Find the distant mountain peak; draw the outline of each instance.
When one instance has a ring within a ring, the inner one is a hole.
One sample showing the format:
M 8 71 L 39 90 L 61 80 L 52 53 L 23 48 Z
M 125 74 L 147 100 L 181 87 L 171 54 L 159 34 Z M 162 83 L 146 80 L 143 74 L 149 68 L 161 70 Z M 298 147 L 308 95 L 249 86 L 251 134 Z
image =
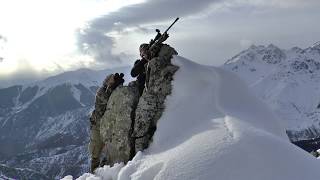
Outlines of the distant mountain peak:
M 302 53 L 303 51 L 303 49 L 299 47 L 296 46 L 290 49 L 290 51 L 292 51 L 296 53 Z
M 248 50 L 251 49 L 257 49 L 259 47 L 255 45 L 253 43 L 248 49 Z
M 319 108 L 320 96 L 319 86 L 320 76 L 320 41 L 305 49 L 294 47 L 288 50 L 283 50 L 272 44 L 265 46 L 252 46 L 239 54 L 230 60 L 224 65 L 226 69 L 233 71 L 245 80 L 258 96 L 273 107 L 284 121 L 284 127 L 290 130 L 295 129 L 300 129 L 294 133 L 289 136 L 292 140 L 313 138 L 320 137 L 320 112 Z M 319 133 L 309 133 L 312 131 L 306 130 L 313 125 L 315 126 Z
M 268 49 L 269 48 L 279 49 L 280 48 L 275 45 L 271 43 L 271 44 L 268 45 Z
M 98 70 L 94 70 L 86 68 L 76 69 L 78 70 L 64 72 L 60 74 L 53 76 L 50 77 L 43 80 L 24 85 L 26 87 L 38 85 L 40 88 L 43 87 L 46 89 L 49 89 L 56 86 L 63 84 L 68 84 L 73 85 L 82 84 L 86 86 L 87 87 L 96 86 L 100 86 L 100 84 L 107 75 L 113 73 L 118 72 L 122 72 L 128 75 L 130 67 L 122 67 L 120 68 L 112 69 Z M 128 79 L 127 75 L 124 77 Z
M 250 62 L 253 61 L 258 61 L 265 62 L 268 64 L 276 64 L 285 59 L 286 57 L 286 55 L 283 50 L 273 44 L 269 44 L 268 46 L 258 45 L 260 46 L 252 45 L 247 49 L 243 51 L 226 62 L 225 64 L 230 64 L 239 61 L 239 60 L 243 62 L 242 63 L 246 64 L 245 60 Z
M 319 41 L 315 43 L 311 46 L 311 48 L 315 48 L 320 49 L 320 41 Z
M 320 56 L 320 41 L 313 44 L 313 45 L 305 49 L 303 53 L 309 53 L 311 56 L 316 57 Z

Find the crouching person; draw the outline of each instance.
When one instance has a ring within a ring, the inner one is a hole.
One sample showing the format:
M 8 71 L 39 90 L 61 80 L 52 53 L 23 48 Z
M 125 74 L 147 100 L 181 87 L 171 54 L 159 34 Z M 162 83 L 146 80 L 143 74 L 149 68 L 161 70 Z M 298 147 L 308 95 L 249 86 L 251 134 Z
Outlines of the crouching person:
M 95 108 L 90 117 L 90 137 L 89 150 L 91 158 L 91 165 L 90 172 L 93 173 L 96 168 L 100 166 L 100 157 L 102 150 L 104 146 L 104 143 L 101 138 L 100 133 L 100 121 L 106 110 L 108 100 L 112 93 L 115 88 L 121 84 L 121 86 L 124 82 L 123 76 L 124 78 L 124 76 L 121 72 L 120 76 L 117 72 L 116 74 L 112 74 L 106 77 L 106 78 L 103 82 L 103 86 L 99 88 L 96 94 L 95 101 Z

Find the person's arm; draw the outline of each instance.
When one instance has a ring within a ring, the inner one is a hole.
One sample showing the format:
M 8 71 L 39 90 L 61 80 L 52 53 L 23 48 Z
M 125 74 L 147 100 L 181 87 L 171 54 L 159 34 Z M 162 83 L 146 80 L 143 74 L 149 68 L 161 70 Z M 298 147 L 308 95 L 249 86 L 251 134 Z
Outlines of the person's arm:
M 91 115 L 90 120 L 91 124 L 93 125 L 104 115 L 107 105 L 109 99 L 114 89 L 118 88 L 116 87 L 124 83 L 124 78 L 123 80 L 124 74 L 122 73 L 119 74 L 117 73 L 107 76 L 106 78 L 103 83 L 103 84 L 98 90 L 96 94 L 95 104 L 95 108 Z
M 106 105 L 108 101 L 110 96 L 111 96 L 112 92 L 112 88 L 110 87 L 103 86 L 99 88 L 96 94 L 96 104 L 98 103 L 100 105 Z
M 104 113 L 109 99 L 111 95 L 113 90 L 110 85 L 110 83 L 113 77 L 112 73 L 111 75 L 107 76 L 103 83 L 103 84 L 97 91 L 95 99 L 95 108 L 90 117 L 90 121 L 92 125 L 96 124 L 97 120 L 101 118 L 102 117 Z
M 112 87 L 115 83 L 114 75 L 112 74 L 111 74 L 107 76 L 103 82 L 102 86 L 99 88 L 96 94 L 96 102 L 94 103 L 99 104 L 106 105 L 108 101 L 108 100 L 111 95 L 113 89 Z
M 96 94 L 95 103 L 95 108 L 90 117 L 90 119 L 91 125 L 95 125 L 97 122 L 103 115 L 106 109 L 107 104 L 110 97 L 112 93 L 112 89 L 104 86 L 103 86 L 99 88 Z
M 145 59 L 140 59 L 142 60 L 137 60 L 134 65 L 134 66 L 131 71 L 131 75 L 132 77 L 136 77 L 142 72 L 143 72 L 145 67 L 144 66 L 148 61 Z

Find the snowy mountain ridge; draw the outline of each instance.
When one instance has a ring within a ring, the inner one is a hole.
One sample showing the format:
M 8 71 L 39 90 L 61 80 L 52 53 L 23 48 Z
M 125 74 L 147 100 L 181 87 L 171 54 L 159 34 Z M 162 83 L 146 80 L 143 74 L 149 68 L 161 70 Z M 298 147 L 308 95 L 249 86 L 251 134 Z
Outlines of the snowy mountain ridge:
M 80 88 L 86 88 L 92 91 L 94 96 L 96 88 L 100 86 L 106 75 L 110 74 L 114 72 L 126 72 L 128 75 L 129 67 L 121 67 L 119 68 L 101 70 L 97 71 L 85 68 L 79 69 L 74 71 L 70 71 L 66 72 L 50 77 L 43 80 L 25 84 L 26 85 L 19 86 L 20 91 L 22 92 L 17 98 L 13 109 L 17 112 L 22 110 L 28 107 L 33 101 L 47 93 L 51 90 L 58 86 L 64 85 L 69 86 L 74 97 L 82 106 L 87 106 L 81 102 L 80 98 L 81 92 Z M 37 91 L 36 94 L 32 94 L 33 98 L 26 102 L 19 101 L 20 96 L 23 96 L 23 92 L 32 91 Z M 130 76 L 126 75 L 128 76 L 125 77 L 127 81 L 131 80 Z
M 33 83 L 28 84 L 27 86 L 38 85 L 42 87 L 49 88 L 65 83 L 72 84 L 82 84 L 87 87 L 100 85 L 104 78 L 110 73 L 107 72 L 113 72 L 124 71 L 127 73 L 130 67 L 124 67 L 116 68 L 112 69 L 100 70 L 97 71 L 86 68 L 79 69 L 74 71 L 68 71 L 48 78 L 44 80 Z M 129 76 L 126 77 L 129 78 Z
M 114 69 L 97 71 L 85 69 L 63 73 L 37 82 L 0 89 L 0 147 L 0 163 L 5 164 L 13 168 L 22 169 L 27 167 L 35 171 L 39 174 L 44 174 L 51 178 L 57 179 L 65 174 L 77 174 L 88 171 L 88 154 L 87 149 L 89 128 L 88 123 L 88 117 L 94 104 L 94 99 L 96 90 L 101 84 L 106 75 L 117 72 L 125 72 L 128 81 L 130 67 L 123 67 Z
M 312 46 L 305 49 L 296 47 L 286 50 L 281 49 L 272 44 L 267 46 L 253 46 L 228 60 L 223 67 L 239 75 L 248 85 L 256 95 L 270 106 L 282 120 L 282 127 L 287 129 L 290 139 L 294 141 L 308 139 L 316 138 L 320 136 L 320 78 L 320 44 L 317 43 Z

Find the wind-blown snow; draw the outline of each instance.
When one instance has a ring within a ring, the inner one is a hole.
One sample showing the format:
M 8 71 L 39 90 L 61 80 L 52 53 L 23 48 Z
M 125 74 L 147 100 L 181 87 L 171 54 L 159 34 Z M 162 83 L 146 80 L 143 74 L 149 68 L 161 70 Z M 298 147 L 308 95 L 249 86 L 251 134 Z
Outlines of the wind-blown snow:
M 306 152 L 291 144 L 286 137 L 285 132 L 278 124 L 278 120 L 269 109 L 254 96 L 243 82 L 235 75 L 222 69 L 200 65 L 181 57 L 177 56 L 173 60 L 174 64 L 180 67 L 174 78 L 172 95 L 167 98 L 165 111 L 158 123 L 153 142 L 147 150 L 138 153 L 132 161 L 118 171 L 114 170 L 118 165 L 113 168 L 104 167 L 103 173 L 101 168 L 95 175 L 85 174 L 78 179 L 91 179 L 146 180 L 155 179 L 172 180 L 179 179 L 183 180 L 194 179 L 212 180 L 210 179 L 227 180 L 299 180 L 303 179 L 308 180 L 318 179 L 320 177 L 319 162 Z M 70 179 L 70 175 L 64 179 Z M 108 173 L 108 177 L 103 175 Z

